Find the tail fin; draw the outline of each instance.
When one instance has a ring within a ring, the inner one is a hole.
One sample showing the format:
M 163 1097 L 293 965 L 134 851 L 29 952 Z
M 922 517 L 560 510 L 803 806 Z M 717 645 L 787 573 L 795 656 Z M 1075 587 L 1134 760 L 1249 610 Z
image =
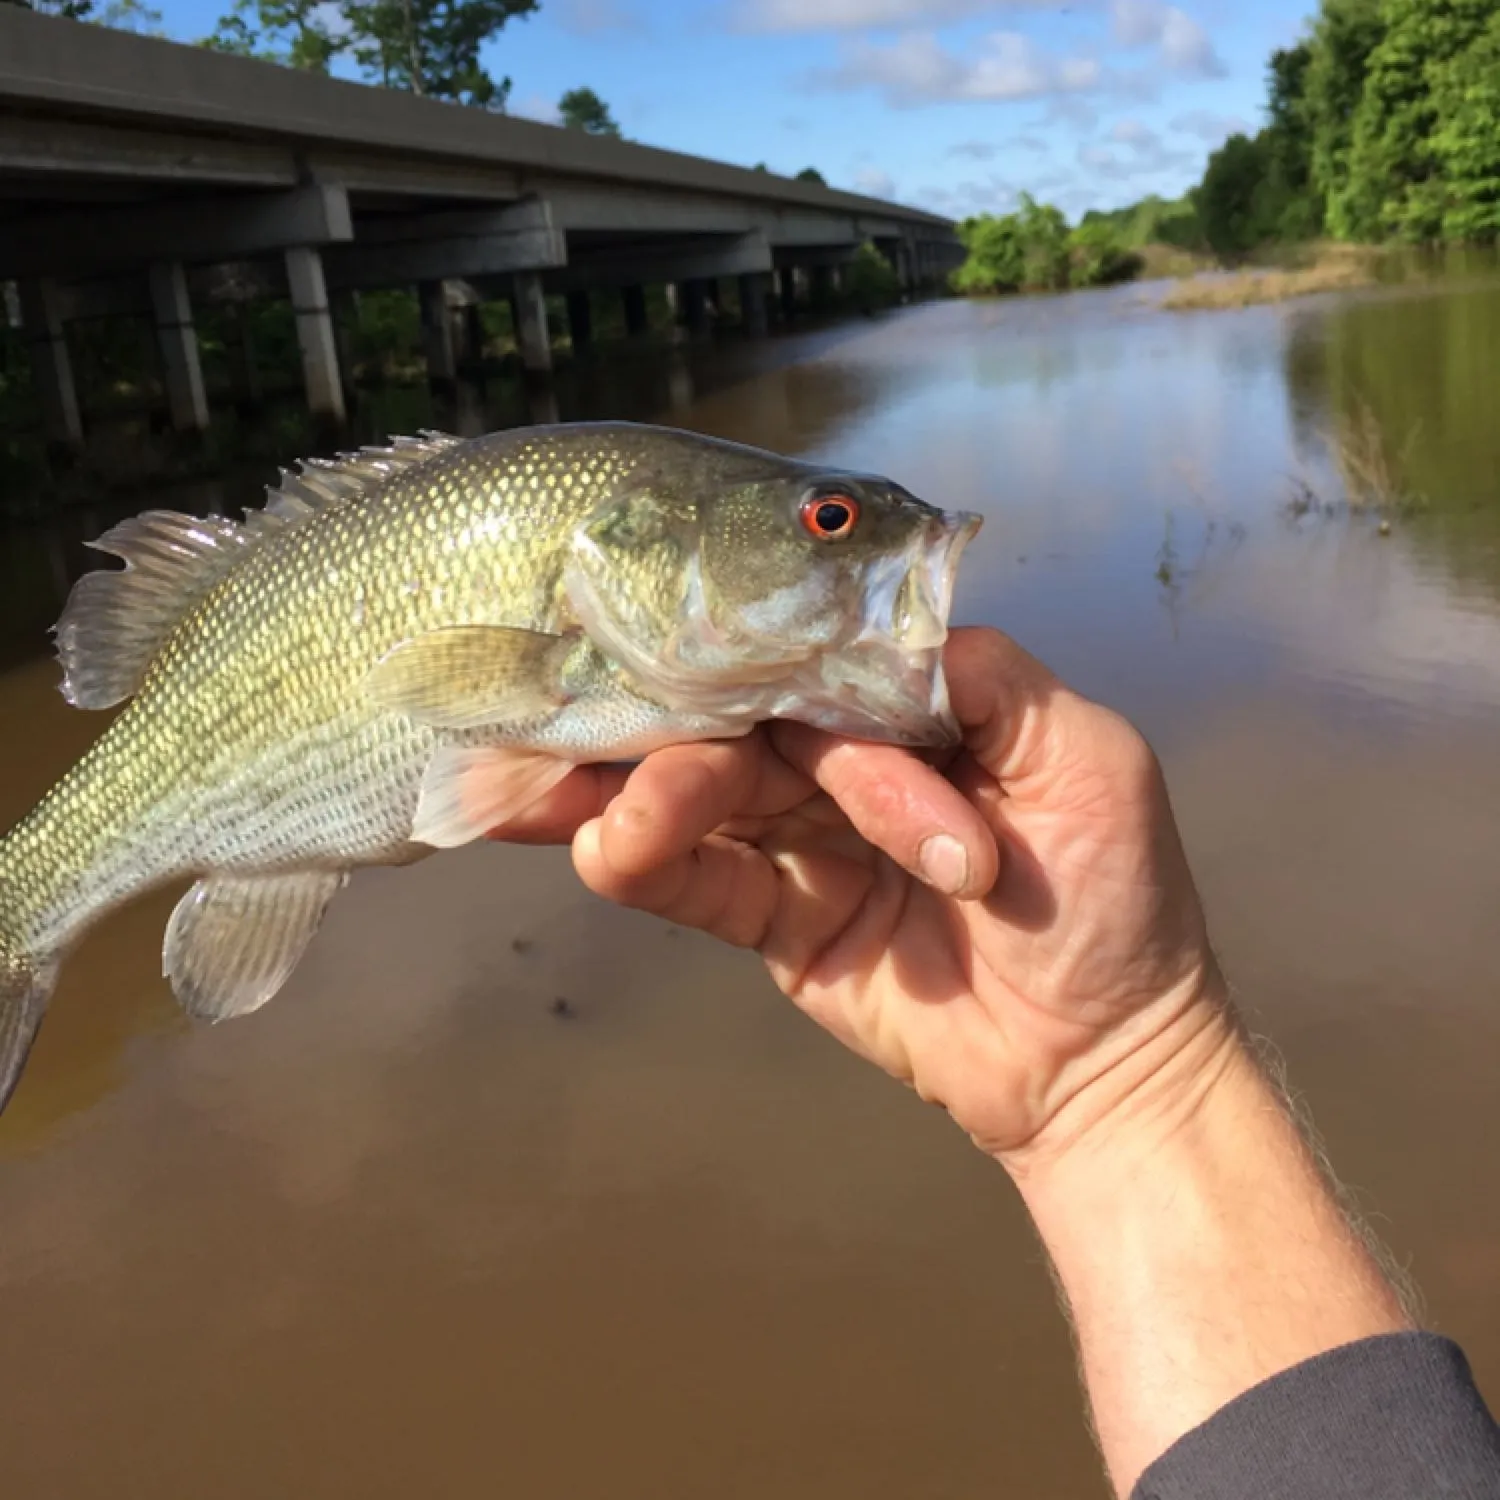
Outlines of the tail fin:
M 0 1112 L 4 1109 L 20 1078 L 56 982 L 57 964 L 49 960 L 35 962 L 0 929 Z

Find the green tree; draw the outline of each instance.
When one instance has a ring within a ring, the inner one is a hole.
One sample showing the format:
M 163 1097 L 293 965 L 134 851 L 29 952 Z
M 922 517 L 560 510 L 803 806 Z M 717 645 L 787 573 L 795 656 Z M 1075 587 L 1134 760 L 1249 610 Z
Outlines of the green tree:
M 78 21 L 87 21 L 111 28 L 161 36 L 162 13 L 142 0 L 105 0 L 104 5 L 97 5 L 94 0 L 0 0 L 40 14 Z
M 510 77 L 495 81 L 480 63 L 480 49 L 512 19 L 536 12 L 539 0 L 341 0 L 340 13 L 347 32 L 347 49 L 366 77 L 419 95 L 503 112 L 512 84 Z
M 1447 190 L 1440 227 L 1442 235 L 1449 240 L 1492 241 L 1500 237 L 1500 12 L 1498 8 L 1474 43 L 1443 72 L 1437 87 L 1439 125 L 1432 136 L 1431 151 Z
M 1381 0 L 1324 0 L 1310 40 L 1310 55 L 1304 82 L 1305 109 L 1312 128 L 1312 181 L 1325 203 L 1327 228 L 1337 238 L 1351 240 L 1370 236 L 1369 207 L 1351 192 L 1349 158 L 1353 143 L 1353 120 L 1362 98 L 1370 55 L 1383 37 L 1386 28 L 1380 12 Z
M 827 187 L 826 178 L 815 168 L 810 166 L 803 169 L 796 174 L 796 180 L 812 183 Z
M 1266 171 L 1256 215 L 1262 226 L 1278 239 L 1295 241 L 1311 239 L 1322 231 L 1325 213 L 1324 203 L 1313 177 L 1314 133 L 1307 92 L 1307 80 L 1312 61 L 1312 45 L 1307 41 L 1273 53 L 1268 68 L 1268 122 L 1265 133 Z
M 1366 234 L 1391 234 L 1413 241 L 1428 241 L 1440 238 L 1451 194 L 1436 147 L 1443 79 L 1461 65 L 1495 15 L 1495 0 L 1384 0 L 1380 12 L 1387 29 L 1369 56 L 1365 86 L 1354 118 L 1353 141 L 1348 164 L 1348 195 L 1357 208 L 1357 227 Z
M 325 74 L 344 43 L 329 27 L 329 7 L 321 0 L 237 0 L 233 10 L 221 18 L 214 32 L 199 43 L 204 47 Z
M 1194 197 L 1205 240 L 1212 251 L 1226 261 L 1242 257 L 1266 236 L 1263 217 L 1264 188 L 1268 167 L 1268 152 L 1265 132 L 1253 139 L 1241 133 L 1232 136 L 1210 157 L 1203 179 Z
M 559 115 L 563 126 L 592 134 L 620 138 L 621 131 L 605 101 L 591 88 L 583 87 L 573 89 L 564 94 L 559 102 Z

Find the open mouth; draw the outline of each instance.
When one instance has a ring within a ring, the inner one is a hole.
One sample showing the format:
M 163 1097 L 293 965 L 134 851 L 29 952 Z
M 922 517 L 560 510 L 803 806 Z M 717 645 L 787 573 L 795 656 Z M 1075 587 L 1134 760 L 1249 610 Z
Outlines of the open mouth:
M 959 743 L 962 733 L 951 708 L 941 659 L 961 555 L 984 523 L 979 515 L 960 512 L 936 516 L 884 577 L 871 579 L 865 602 L 866 627 L 855 641 L 817 662 L 818 692 L 805 696 L 794 715 L 836 733 L 915 748 L 944 748 Z

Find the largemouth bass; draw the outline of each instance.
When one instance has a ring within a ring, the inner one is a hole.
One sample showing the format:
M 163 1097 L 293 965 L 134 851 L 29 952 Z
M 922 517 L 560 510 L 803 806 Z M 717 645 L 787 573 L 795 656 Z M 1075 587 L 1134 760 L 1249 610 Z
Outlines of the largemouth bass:
M 956 568 L 979 517 L 941 512 L 890 481 L 668 429 L 613 422 L 516 429 L 465 441 L 436 433 L 297 467 L 244 522 L 153 510 L 119 525 L 93 544 L 126 564 L 81 578 L 56 629 L 65 697 L 84 709 L 127 704 L 91 749 L 0 844 L 0 1108 L 15 1088 L 66 950 L 102 913 L 150 888 L 194 877 L 166 927 L 162 970 L 188 1013 L 215 1021 L 256 1011 L 284 985 L 352 868 L 405 863 L 480 837 L 542 796 L 577 763 L 632 760 L 669 743 L 736 736 L 778 716 L 904 746 L 939 746 L 957 738 L 940 665 Z

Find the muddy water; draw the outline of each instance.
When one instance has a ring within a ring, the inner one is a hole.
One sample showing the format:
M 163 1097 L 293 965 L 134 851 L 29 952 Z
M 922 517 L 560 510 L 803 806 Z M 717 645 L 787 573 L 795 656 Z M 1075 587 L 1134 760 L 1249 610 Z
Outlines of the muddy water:
M 398 1497 L 503 1491 L 529 1497 L 1102 1495 L 1062 1325 L 1034 1242 L 1006 1182 L 939 1116 L 844 1055 L 779 1000 L 751 960 L 582 896 L 560 854 L 485 848 L 354 879 L 288 990 L 259 1017 L 209 1030 L 179 1019 L 156 973 L 169 892 L 116 915 L 77 952 L 0 1137 L 0 1441 L 9 1492 L 46 1497 Z M 629 413 L 888 471 L 920 492 L 991 518 L 966 560 L 958 617 L 999 625 L 1147 729 L 1161 750 L 1226 962 L 1257 1025 L 1281 1046 L 1339 1165 L 1426 1291 L 1435 1324 L 1464 1340 L 1490 1399 L 1500 1401 L 1500 1210 L 1491 1142 L 1500 1111 L 1500 426 L 1494 420 L 1500 289 L 1472 287 L 1198 317 L 1161 316 L 1144 289 L 1000 307 L 939 304 L 762 355 L 698 353 L 615 386 L 564 387 L 562 415 Z M 0 826 L 22 812 L 96 731 L 96 719 L 64 708 L 50 663 L 34 658 L 0 677 Z M 5 617 L 17 653 L 49 621 L 106 506 L 6 535 Z M 1374 517 L 1345 513 L 1326 435 L 1343 425 L 1367 470 L 1374 445 L 1429 502 L 1382 537 Z M 251 504 L 265 465 L 149 499 L 181 506 Z M 504 416 L 471 393 L 463 421 Z

